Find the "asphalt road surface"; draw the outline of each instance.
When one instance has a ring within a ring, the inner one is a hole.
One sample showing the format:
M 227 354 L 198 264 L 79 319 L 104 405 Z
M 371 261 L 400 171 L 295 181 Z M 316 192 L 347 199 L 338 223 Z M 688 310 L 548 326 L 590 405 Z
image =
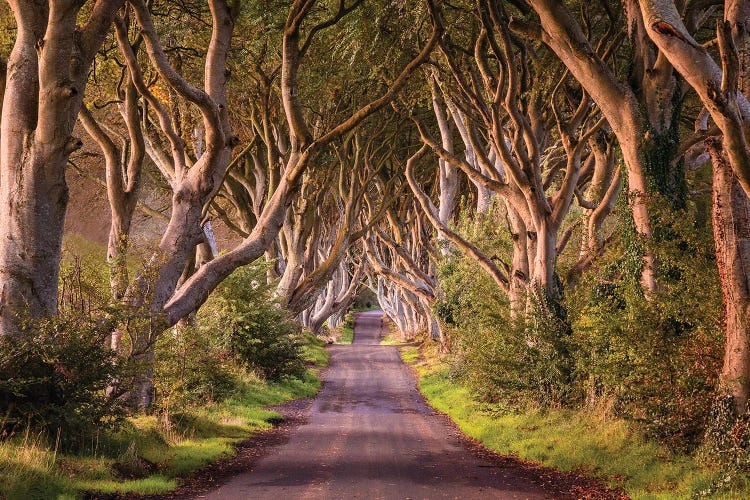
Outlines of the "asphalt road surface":
M 331 367 L 324 372 L 324 386 L 309 411 L 305 423 L 291 432 L 288 442 L 272 449 L 248 471 L 235 477 L 218 489 L 198 497 L 213 499 L 347 499 L 352 498 L 389 499 L 455 498 L 459 499 L 526 498 L 550 498 L 557 495 L 544 492 L 539 480 L 523 467 L 505 466 L 477 454 L 456 432 L 443 416 L 437 415 L 427 406 L 416 388 L 415 380 L 408 367 L 401 361 L 397 347 L 379 345 L 381 330 L 380 311 L 362 313 L 356 322 L 354 345 L 331 347 Z

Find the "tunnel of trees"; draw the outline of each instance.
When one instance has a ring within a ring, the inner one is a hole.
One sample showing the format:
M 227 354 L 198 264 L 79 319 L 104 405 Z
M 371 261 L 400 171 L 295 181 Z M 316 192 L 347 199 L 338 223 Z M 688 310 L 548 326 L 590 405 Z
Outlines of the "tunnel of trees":
M 292 335 L 301 328 L 320 335 L 338 327 L 365 289 L 393 323 L 399 337 L 435 343 L 479 399 L 511 406 L 581 407 L 607 403 L 615 414 L 640 423 L 652 437 L 678 450 L 709 449 L 747 467 L 750 439 L 750 1 L 746 0 L 457 0 L 262 0 L 9 0 L 0 6 L 1 103 L 0 152 L 0 406 L 6 428 L 23 425 L 45 405 L 72 406 L 80 393 L 83 419 L 100 422 L 116 405 L 124 413 L 159 411 L 165 342 L 201 337 L 240 357 L 251 338 L 218 333 L 236 323 L 219 314 L 233 311 L 264 327 L 265 337 Z M 84 225 L 106 220 L 109 233 L 86 259 L 71 247 L 70 219 Z M 110 213 L 82 209 L 95 190 L 106 200 Z M 269 377 L 283 373 L 283 355 L 266 366 Z M 204 344 L 186 342 L 192 356 L 213 354 Z

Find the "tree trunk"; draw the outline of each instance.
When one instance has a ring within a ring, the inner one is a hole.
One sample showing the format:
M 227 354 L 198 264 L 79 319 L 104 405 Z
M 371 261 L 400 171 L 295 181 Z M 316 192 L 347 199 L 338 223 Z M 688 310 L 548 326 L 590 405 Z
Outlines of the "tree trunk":
M 24 319 L 33 319 L 56 314 L 60 256 L 68 193 L 65 177 L 68 156 L 82 145 L 81 141 L 71 136 L 82 98 L 89 67 L 111 24 L 111 19 L 123 1 L 98 2 L 92 9 L 86 24 L 77 27 L 79 9 L 84 2 L 25 2 L 10 0 L 9 4 L 15 17 L 17 28 L 16 40 L 8 62 L 0 131 L 0 336 L 19 334 Z
M 509 278 L 510 284 L 508 296 L 509 298 L 511 319 L 516 320 L 522 320 L 526 304 L 528 282 L 530 277 L 529 272 L 529 263 L 527 250 L 528 246 L 526 225 L 520 216 L 510 203 L 506 203 L 513 247 L 511 269 Z
M 544 218 L 541 218 L 536 228 L 535 237 L 535 251 L 533 271 L 533 284 L 543 289 L 546 293 L 547 297 L 556 301 L 560 299 L 560 291 L 555 283 L 555 266 L 557 255 L 556 249 L 557 241 L 557 228 Z
M 644 238 L 652 238 L 653 232 L 645 196 L 649 191 L 644 167 L 642 146 L 644 141 L 646 117 L 641 114 L 641 107 L 632 91 L 620 82 L 598 56 L 588 42 L 581 29 L 563 3 L 557 0 L 530 0 L 530 4 L 540 17 L 543 33 L 537 35 L 551 48 L 584 88 L 599 107 L 609 123 L 619 142 L 628 173 L 628 190 L 635 229 Z M 643 267 L 641 275 L 641 285 L 647 295 L 656 291 L 656 259 L 651 251 L 645 251 L 643 258 Z
M 456 198 L 459 182 L 457 169 L 442 159 L 438 159 L 438 168 L 440 191 L 438 209 L 439 211 L 438 216 L 441 223 L 447 226 L 452 218 L 457 202 Z M 452 155 L 454 151 L 453 144 L 453 134 L 446 115 L 441 96 L 437 83 L 434 78 L 429 78 L 432 97 L 433 109 L 440 131 L 442 147 Z M 447 241 L 441 248 L 442 255 L 448 255 Z
M 714 140 L 709 142 L 713 166 L 713 226 L 717 260 L 724 302 L 726 335 L 724 361 L 720 382 L 722 391 L 732 396 L 736 411 L 740 414 L 746 414 L 748 401 L 750 397 L 750 199 L 745 193 L 729 164 L 719 141 Z
M 68 199 L 68 189 L 63 175 L 67 159 L 54 150 L 60 149 L 60 143 L 40 147 L 26 140 L 18 140 L 23 143 L 15 152 L 4 146 L 0 163 L 0 287 L 0 336 L 18 334 L 23 319 L 35 319 L 56 314 L 59 270 L 64 221 Z M 1 133 L 4 139 L 15 134 L 4 128 Z M 10 114 L 12 107 L 6 105 L 6 112 Z

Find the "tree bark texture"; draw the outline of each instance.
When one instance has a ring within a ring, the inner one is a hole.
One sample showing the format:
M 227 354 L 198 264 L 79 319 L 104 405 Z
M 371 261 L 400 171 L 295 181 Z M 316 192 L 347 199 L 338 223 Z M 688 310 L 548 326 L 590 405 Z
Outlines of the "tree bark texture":
M 64 221 L 68 200 L 65 171 L 69 155 L 82 146 L 82 142 L 72 136 L 91 64 L 111 25 L 112 19 L 124 0 L 95 3 L 84 26 L 77 27 L 79 10 L 85 2 L 79 1 L 10 0 L 9 4 L 16 20 L 17 35 L 7 66 L 7 76 L 0 127 L 0 335 L 15 335 L 19 333 L 24 319 L 33 319 L 56 314 L 59 268 Z
M 741 415 L 748 411 L 747 405 L 750 398 L 750 201 L 733 172 L 718 140 L 713 140 L 708 143 L 713 165 L 713 226 L 717 260 L 722 289 L 725 314 L 725 347 L 724 360 L 720 381 L 722 390 L 733 397 L 736 411 Z

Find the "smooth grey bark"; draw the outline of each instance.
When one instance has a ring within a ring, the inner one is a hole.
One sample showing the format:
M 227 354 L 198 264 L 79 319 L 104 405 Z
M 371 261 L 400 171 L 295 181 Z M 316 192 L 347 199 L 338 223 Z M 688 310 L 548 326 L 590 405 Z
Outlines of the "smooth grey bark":
M 720 379 L 721 391 L 732 396 L 735 409 L 738 414 L 747 414 L 750 397 L 750 199 L 742 188 L 730 165 L 719 140 L 713 139 L 709 143 L 713 166 L 713 227 L 718 269 L 722 288 L 725 317 L 725 347 L 723 365 Z
M 79 12 L 85 1 L 32 1 L 8 0 L 19 30 L 8 63 L 0 126 L 0 335 L 18 335 L 24 317 L 33 319 L 56 314 L 59 270 L 63 228 L 68 199 L 65 171 L 69 155 L 83 145 L 72 134 L 93 60 L 111 26 L 112 18 L 125 1 L 95 2 L 82 27 L 77 25 Z

